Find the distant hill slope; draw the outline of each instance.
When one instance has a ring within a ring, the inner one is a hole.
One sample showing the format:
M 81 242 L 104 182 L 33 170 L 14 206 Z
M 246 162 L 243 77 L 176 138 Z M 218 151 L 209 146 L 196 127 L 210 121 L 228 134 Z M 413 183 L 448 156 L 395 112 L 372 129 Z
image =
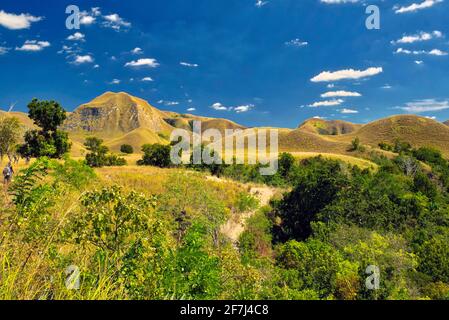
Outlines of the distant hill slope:
M 240 125 L 232 121 L 225 119 L 211 118 L 199 116 L 188 114 L 181 114 L 173 112 L 165 112 L 166 116 L 165 121 L 173 127 L 192 131 L 193 127 L 193 121 L 201 121 L 201 128 L 203 132 L 209 129 L 215 129 L 219 130 L 223 134 L 225 134 L 225 130 L 228 129 L 236 130 L 237 129 L 246 129 L 246 127 Z
M 298 127 L 298 129 L 304 132 L 320 134 L 321 135 L 338 135 L 351 133 L 360 129 L 363 125 L 354 124 L 349 122 L 338 120 L 329 120 L 331 121 L 316 118 L 312 118 L 307 120 Z
M 363 126 L 358 130 L 347 135 L 331 137 L 334 141 L 350 143 L 350 141 L 358 136 L 362 143 L 376 148 L 380 142 L 394 143 L 394 141 L 398 139 L 402 141 L 408 142 L 415 147 L 428 146 L 434 147 L 439 149 L 447 156 L 449 156 L 449 127 L 437 121 L 423 117 L 412 115 L 396 115 L 388 118 L 377 120 Z

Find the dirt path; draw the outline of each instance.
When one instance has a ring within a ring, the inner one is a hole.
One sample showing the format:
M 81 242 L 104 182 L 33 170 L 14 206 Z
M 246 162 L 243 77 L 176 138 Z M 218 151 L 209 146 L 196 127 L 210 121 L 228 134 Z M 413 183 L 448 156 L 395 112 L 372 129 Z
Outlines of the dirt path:
M 229 238 L 231 239 L 234 244 L 238 243 L 241 234 L 245 231 L 246 227 L 246 223 L 248 219 L 254 215 L 258 209 L 251 211 L 233 215 L 228 221 L 221 229 L 221 232 Z M 258 207 L 262 207 L 269 204 L 269 202 L 274 195 L 279 191 L 274 188 L 266 186 L 253 186 L 252 184 L 248 184 L 238 183 L 243 186 L 250 187 L 250 193 L 259 200 L 260 206 Z M 225 182 L 239 183 L 232 180 L 227 180 L 215 177 L 216 176 L 208 176 L 207 179 L 213 181 L 222 182 L 227 183 Z

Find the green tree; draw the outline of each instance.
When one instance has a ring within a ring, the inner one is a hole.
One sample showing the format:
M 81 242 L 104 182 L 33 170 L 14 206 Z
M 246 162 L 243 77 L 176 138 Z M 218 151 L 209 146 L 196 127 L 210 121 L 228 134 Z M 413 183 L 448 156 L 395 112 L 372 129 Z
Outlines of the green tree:
M 33 120 L 35 124 L 41 128 L 40 130 L 34 130 L 28 131 L 25 135 L 25 144 L 21 145 L 17 151 L 24 156 L 41 157 L 46 156 L 52 158 L 61 158 L 65 153 L 69 152 L 71 145 L 68 139 L 68 133 L 58 130 L 58 127 L 63 123 L 66 118 L 66 112 L 56 101 L 40 101 L 34 98 L 28 106 L 29 110 L 29 118 Z
M 283 178 L 287 178 L 289 175 L 295 163 L 295 159 L 293 155 L 289 153 L 282 153 L 279 158 L 279 173 Z
M 14 117 L 10 117 L 0 116 L 0 160 L 3 161 L 3 157 L 15 151 L 15 147 L 18 142 L 20 135 L 20 123 L 18 119 Z
M 133 147 L 131 145 L 127 144 L 123 144 L 120 148 L 120 151 L 123 153 L 128 154 L 132 154 L 134 151 Z
M 118 156 L 112 154 L 108 154 L 109 150 L 106 146 L 103 145 L 103 140 L 95 137 L 88 137 L 85 142 L 84 145 L 89 152 L 86 156 L 86 163 L 91 167 L 116 166 L 121 166 L 126 164 L 126 160 L 122 158 L 116 157 Z
M 147 144 L 142 146 L 142 151 L 145 153 L 142 159 L 138 161 L 138 165 L 145 165 L 156 166 L 162 168 L 166 168 L 170 167 L 171 163 L 170 155 L 171 149 L 170 145 L 154 144 Z

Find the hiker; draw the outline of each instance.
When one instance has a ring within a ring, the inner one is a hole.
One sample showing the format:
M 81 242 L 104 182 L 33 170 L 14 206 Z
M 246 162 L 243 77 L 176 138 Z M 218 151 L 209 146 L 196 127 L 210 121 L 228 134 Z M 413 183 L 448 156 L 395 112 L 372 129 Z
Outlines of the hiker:
M 7 187 L 8 187 L 12 179 L 13 173 L 14 175 L 14 171 L 12 167 L 11 162 L 8 163 L 8 164 L 3 170 L 4 185 Z
M 26 159 L 26 165 L 29 165 L 30 161 L 30 157 L 28 154 L 25 159 Z
M 15 153 L 13 157 L 14 161 L 14 164 L 18 164 L 20 159 L 18 155 L 16 154 Z

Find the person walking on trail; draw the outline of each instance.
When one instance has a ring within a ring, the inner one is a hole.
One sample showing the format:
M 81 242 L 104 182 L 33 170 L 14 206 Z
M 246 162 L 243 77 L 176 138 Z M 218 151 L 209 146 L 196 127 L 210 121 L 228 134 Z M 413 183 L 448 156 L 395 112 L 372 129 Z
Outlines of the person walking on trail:
M 4 183 L 5 187 L 8 187 L 11 182 L 14 172 L 10 161 L 7 166 L 3 169 L 3 173 Z

